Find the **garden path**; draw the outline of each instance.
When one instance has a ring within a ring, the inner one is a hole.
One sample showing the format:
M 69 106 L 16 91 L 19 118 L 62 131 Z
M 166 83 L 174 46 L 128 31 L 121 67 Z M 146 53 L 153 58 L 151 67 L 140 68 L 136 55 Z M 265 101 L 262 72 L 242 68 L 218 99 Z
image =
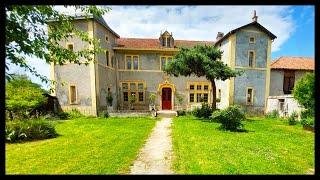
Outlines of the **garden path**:
M 171 169 L 172 151 L 171 128 L 172 118 L 165 118 L 165 117 L 156 123 L 156 125 L 152 131 L 144 146 L 140 151 L 138 156 L 131 168 L 130 174 L 173 174 L 173 171 Z

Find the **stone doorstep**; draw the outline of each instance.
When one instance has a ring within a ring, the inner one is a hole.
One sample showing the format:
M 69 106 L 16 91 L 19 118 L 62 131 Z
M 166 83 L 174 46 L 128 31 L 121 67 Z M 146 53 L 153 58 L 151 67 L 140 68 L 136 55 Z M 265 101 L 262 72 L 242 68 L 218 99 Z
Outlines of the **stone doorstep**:
M 157 111 L 157 116 L 160 117 L 173 117 L 178 116 L 177 111 L 167 110 L 159 110 L 161 111 Z

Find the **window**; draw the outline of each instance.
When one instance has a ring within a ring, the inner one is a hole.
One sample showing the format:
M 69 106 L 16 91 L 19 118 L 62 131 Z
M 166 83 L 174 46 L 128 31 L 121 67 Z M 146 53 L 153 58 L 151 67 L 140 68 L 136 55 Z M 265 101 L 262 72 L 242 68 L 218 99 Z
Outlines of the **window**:
M 110 66 L 109 57 L 109 51 L 106 51 L 105 56 L 106 54 L 106 62 L 107 66 Z
M 129 94 L 135 96 L 136 98 L 136 102 L 144 102 L 145 90 L 145 86 L 144 82 L 138 81 L 134 81 L 132 82 L 122 82 L 123 100 L 124 102 L 128 102 L 128 98 Z
M 109 39 L 109 38 L 106 34 L 105 39 L 108 43 Z
M 203 102 L 208 102 L 208 93 L 204 93 L 203 96 Z
M 172 60 L 174 58 L 171 56 L 161 56 L 160 59 L 160 70 L 163 70 L 168 63 L 168 62 Z
M 247 100 L 246 101 L 247 105 L 253 105 L 253 88 L 249 87 L 248 89 L 247 87 L 247 96 L 246 94 Z
M 137 55 L 126 55 L 126 69 L 129 70 L 139 70 L 139 56 Z
M 197 102 L 201 102 L 201 94 L 199 93 L 197 93 Z
M 255 43 L 255 37 L 249 37 L 249 43 Z
M 67 49 L 71 51 L 74 51 L 74 47 L 73 44 L 69 43 L 68 45 L 67 43 Z
M 284 99 L 279 99 L 279 109 L 280 111 L 284 111 Z
M 69 96 L 70 104 L 76 104 L 77 100 L 76 86 L 74 85 L 70 85 L 69 90 Z
M 248 55 L 249 67 L 254 67 L 255 54 L 254 51 L 249 51 Z
M 294 87 L 295 77 L 295 71 L 290 71 L 286 70 L 288 71 L 284 71 L 284 77 L 283 86 L 283 90 L 284 94 L 291 94 Z
M 194 94 L 192 93 L 190 93 L 190 102 L 194 102 Z
M 170 47 L 170 38 L 168 36 L 167 41 L 167 47 Z
M 203 102 L 209 102 L 209 92 L 209 82 L 190 82 L 192 83 L 188 84 L 189 90 L 189 102 L 191 103 L 198 102 L 196 103 Z M 196 86 L 196 90 L 195 88 Z

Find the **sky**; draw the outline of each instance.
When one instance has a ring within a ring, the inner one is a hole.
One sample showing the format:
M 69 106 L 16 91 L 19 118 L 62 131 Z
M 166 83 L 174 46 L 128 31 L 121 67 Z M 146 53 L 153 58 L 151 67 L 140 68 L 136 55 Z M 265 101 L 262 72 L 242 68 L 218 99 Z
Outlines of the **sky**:
M 255 10 L 260 24 L 277 36 L 272 45 L 272 51 L 271 58 L 274 60 L 282 56 L 295 56 L 314 57 L 315 51 L 314 37 L 315 35 L 315 22 L 314 18 L 315 14 L 315 10 L 314 6 L 107 6 L 113 9 L 103 16 L 108 25 L 121 37 L 140 38 L 158 38 L 161 32 L 167 30 L 173 34 L 174 39 L 197 40 L 214 41 L 218 32 L 222 32 L 225 34 L 234 29 L 252 22 L 253 11 Z M 45 61 L 34 58 L 28 58 L 28 62 L 31 66 L 35 67 L 38 72 L 50 78 L 49 65 Z M 47 90 L 49 86 L 41 82 L 39 78 L 33 76 L 17 66 L 11 65 L 9 72 L 29 75 L 32 81 L 42 85 Z M 74 10 L 70 8 L 56 7 L 59 11 L 73 14 Z

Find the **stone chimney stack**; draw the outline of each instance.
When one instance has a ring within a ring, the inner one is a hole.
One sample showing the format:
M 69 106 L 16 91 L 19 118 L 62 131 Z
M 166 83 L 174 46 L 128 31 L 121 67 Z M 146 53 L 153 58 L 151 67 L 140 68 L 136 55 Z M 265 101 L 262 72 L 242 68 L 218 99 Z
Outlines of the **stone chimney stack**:
M 254 14 L 252 18 L 253 22 L 257 22 L 258 16 L 256 16 L 256 10 L 254 10 Z
M 216 37 L 216 41 L 217 40 L 221 39 L 224 35 L 224 33 L 220 32 L 219 31 Z

